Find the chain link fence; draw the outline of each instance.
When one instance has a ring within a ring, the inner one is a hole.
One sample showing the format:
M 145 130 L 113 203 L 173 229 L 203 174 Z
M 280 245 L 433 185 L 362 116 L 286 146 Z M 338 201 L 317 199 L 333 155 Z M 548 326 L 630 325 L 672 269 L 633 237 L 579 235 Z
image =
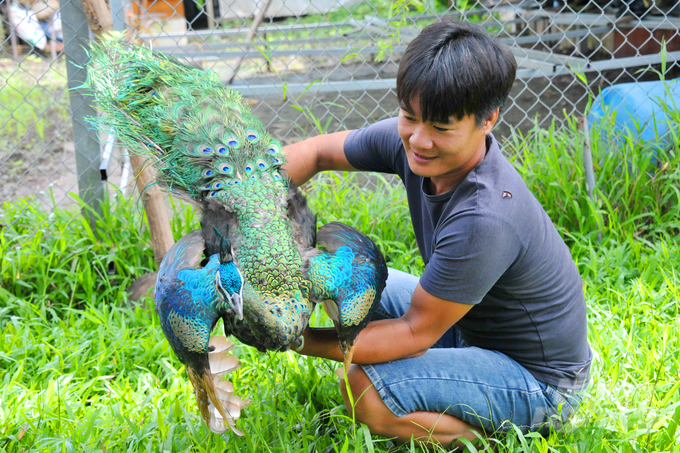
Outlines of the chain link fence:
M 519 64 L 518 75 L 495 135 L 503 140 L 516 131 L 527 132 L 535 125 L 544 127 L 569 115 L 583 115 L 590 91 L 622 82 L 638 82 L 659 77 L 643 70 L 661 67 L 664 43 L 667 77 L 678 76 L 680 53 L 680 2 L 676 0 L 618 0 L 537 1 L 403 0 L 395 2 L 365 0 L 109 0 L 115 29 L 129 31 L 134 40 L 219 73 L 224 83 L 241 92 L 256 115 L 261 118 L 272 134 L 286 144 L 317 134 L 361 127 L 398 113 L 395 86 L 397 67 L 407 45 L 424 26 L 441 19 L 466 20 L 481 24 L 511 48 Z M 80 0 L 1 0 L 0 15 L 2 19 L 0 65 L 0 202 L 34 195 L 45 210 L 74 203 L 68 193 L 79 193 L 87 202 L 99 198 L 105 190 L 132 191 L 130 163 L 113 136 L 100 138 L 84 121 L 84 116 L 97 114 L 89 99 L 73 89 L 84 80 L 85 47 L 91 36 Z M 577 73 L 587 76 L 587 87 Z

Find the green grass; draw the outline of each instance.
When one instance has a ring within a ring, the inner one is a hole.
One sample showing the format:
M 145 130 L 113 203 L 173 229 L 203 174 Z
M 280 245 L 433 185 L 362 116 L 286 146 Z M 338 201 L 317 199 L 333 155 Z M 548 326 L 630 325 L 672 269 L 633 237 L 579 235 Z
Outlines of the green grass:
M 243 363 L 232 379 L 240 394 L 253 400 L 238 423 L 248 437 L 210 435 L 200 419 L 184 369 L 172 353 L 159 328 L 158 319 L 149 301 L 131 303 L 123 289 L 137 276 L 155 268 L 147 229 L 138 205 L 126 200 L 108 200 L 96 236 L 87 222 L 70 210 L 42 211 L 29 199 L 2 206 L 0 237 L 0 452 L 55 451 L 285 452 L 420 451 L 419 445 L 396 445 L 353 424 L 339 394 L 334 370 L 339 364 L 289 353 L 261 353 L 240 344 L 236 350 Z M 589 337 L 594 354 L 593 381 L 572 424 L 546 438 L 513 434 L 479 443 L 472 449 L 507 452 L 680 452 L 680 391 L 680 245 L 677 240 L 678 203 L 678 151 L 658 150 L 656 165 L 631 141 L 615 150 L 593 149 L 598 185 L 596 201 L 587 200 L 576 131 L 538 131 L 530 140 L 509 146 L 514 163 L 567 241 L 584 281 L 589 321 Z M 378 190 L 366 190 L 362 175 L 328 174 L 306 187 L 320 224 L 338 220 L 356 226 L 378 242 L 391 266 L 419 274 L 422 269 L 402 189 L 377 177 Z M 176 203 L 172 227 L 177 238 L 196 226 L 195 214 L 182 203 Z M 325 316 L 317 312 L 313 324 L 327 324 Z

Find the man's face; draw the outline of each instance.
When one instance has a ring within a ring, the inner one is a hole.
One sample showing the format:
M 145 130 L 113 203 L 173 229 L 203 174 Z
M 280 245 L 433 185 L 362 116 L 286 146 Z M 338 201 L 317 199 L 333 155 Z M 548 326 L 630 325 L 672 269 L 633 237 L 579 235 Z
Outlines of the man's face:
M 451 116 L 448 123 L 437 123 L 423 122 L 420 113 L 419 98 L 414 98 L 411 106 L 412 114 L 401 108 L 398 120 L 398 130 L 406 152 L 409 166 L 416 175 L 430 178 L 436 187 L 436 193 L 443 193 L 455 187 L 484 157 L 486 150 L 485 138 L 490 131 L 497 118 L 497 114 L 483 124 L 482 128 L 477 128 L 474 117 L 469 115 L 459 120 Z

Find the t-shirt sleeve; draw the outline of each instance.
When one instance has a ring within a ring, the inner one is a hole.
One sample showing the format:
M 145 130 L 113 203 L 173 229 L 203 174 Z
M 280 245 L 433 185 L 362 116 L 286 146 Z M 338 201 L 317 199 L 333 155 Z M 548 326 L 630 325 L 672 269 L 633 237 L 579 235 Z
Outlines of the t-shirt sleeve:
M 344 151 L 348 161 L 354 168 L 364 171 L 371 171 L 394 174 L 399 173 L 399 155 L 403 146 L 398 133 L 397 118 L 390 118 L 361 129 L 352 131 L 346 138 L 344 144 Z
M 437 235 L 433 253 L 419 282 L 425 291 L 442 299 L 470 305 L 478 304 L 519 256 L 523 248 L 517 233 L 500 219 L 488 216 L 474 215 L 465 215 L 448 221 L 441 230 L 441 234 Z

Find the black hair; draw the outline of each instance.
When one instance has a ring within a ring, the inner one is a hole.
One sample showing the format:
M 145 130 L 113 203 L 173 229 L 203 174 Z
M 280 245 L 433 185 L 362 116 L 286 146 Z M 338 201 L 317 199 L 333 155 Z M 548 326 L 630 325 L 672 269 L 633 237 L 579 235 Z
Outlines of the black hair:
M 423 121 L 448 123 L 451 116 L 459 120 L 468 115 L 474 115 L 478 129 L 498 106 L 502 109 L 514 81 L 517 67 L 516 60 L 508 47 L 495 40 L 480 26 L 465 22 L 445 21 L 429 25 L 409 44 L 400 63 L 397 76 L 397 96 L 401 107 L 412 115 L 411 101 L 418 96 Z

